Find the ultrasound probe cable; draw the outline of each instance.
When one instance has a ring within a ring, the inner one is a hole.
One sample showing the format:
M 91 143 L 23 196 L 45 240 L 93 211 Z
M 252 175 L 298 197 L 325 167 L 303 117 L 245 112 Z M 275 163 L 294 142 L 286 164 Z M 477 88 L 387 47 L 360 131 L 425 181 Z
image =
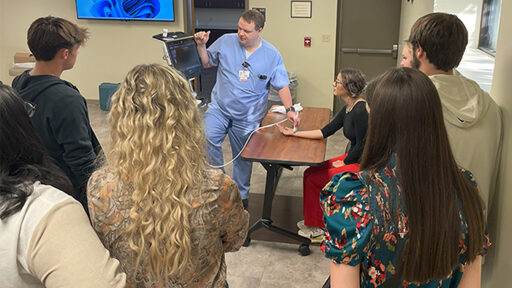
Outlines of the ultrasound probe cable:
M 284 122 L 288 120 L 288 117 L 277 122 L 267 125 L 259 127 L 251 132 L 246 141 L 244 145 L 239 152 L 233 159 L 226 163 L 222 165 L 215 165 L 207 164 L 212 168 L 222 168 L 230 164 L 238 158 L 247 145 L 253 134 L 259 130 L 266 128 L 271 128 L 269 127 L 275 126 Z M 299 114 L 298 110 L 296 113 L 297 119 L 299 115 Z M 295 125 L 293 127 L 295 133 Z

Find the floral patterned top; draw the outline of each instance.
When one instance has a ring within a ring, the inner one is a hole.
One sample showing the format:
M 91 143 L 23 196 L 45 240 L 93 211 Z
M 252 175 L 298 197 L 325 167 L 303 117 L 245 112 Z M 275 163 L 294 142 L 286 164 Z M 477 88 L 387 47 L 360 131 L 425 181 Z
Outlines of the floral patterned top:
M 370 177 L 365 171 L 357 174 L 346 172 L 335 175 L 332 179 L 324 188 L 320 196 L 323 209 L 326 229 L 326 235 L 321 247 L 326 257 L 339 264 L 347 264 L 353 266 L 360 265 L 361 275 L 361 287 L 379 287 L 392 277 L 395 273 L 408 232 L 406 211 L 403 203 L 400 199 L 400 188 L 396 171 L 395 158 L 393 157 L 387 166 L 378 173 L 372 174 L 368 185 L 369 189 L 366 189 L 366 177 Z M 465 254 L 467 226 L 463 214 L 459 212 L 461 223 L 459 264 L 448 278 L 436 280 L 424 283 L 395 282 L 402 287 L 457 287 L 461 279 L 466 263 L 466 258 Z M 386 230 L 383 223 L 389 218 L 391 209 L 398 209 L 398 218 L 395 224 Z M 487 249 L 490 245 L 489 238 L 486 231 L 484 238 L 482 255 L 487 254 Z M 465 175 L 476 185 L 470 172 L 464 171 Z
M 150 272 L 150 268 L 142 265 L 135 271 L 136 254 L 129 246 L 128 240 L 123 233 L 130 222 L 129 213 L 132 206 L 131 194 L 133 190 L 133 185 L 122 186 L 113 172 L 106 167 L 94 172 L 89 181 L 87 194 L 91 219 L 94 228 L 106 248 L 110 250 L 112 256 L 120 261 L 122 267 L 127 276 L 127 287 L 204 287 L 224 288 L 226 283 L 226 266 L 224 252 L 237 251 L 243 243 L 247 234 L 249 215 L 243 208 L 239 191 L 234 181 L 219 170 L 208 170 L 206 179 L 200 179 L 197 183 L 203 183 L 206 188 L 200 193 L 198 188 L 190 191 L 193 210 L 190 216 L 190 220 L 192 228 L 192 256 L 194 263 L 177 279 L 172 279 L 167 283 L 156 283 Z

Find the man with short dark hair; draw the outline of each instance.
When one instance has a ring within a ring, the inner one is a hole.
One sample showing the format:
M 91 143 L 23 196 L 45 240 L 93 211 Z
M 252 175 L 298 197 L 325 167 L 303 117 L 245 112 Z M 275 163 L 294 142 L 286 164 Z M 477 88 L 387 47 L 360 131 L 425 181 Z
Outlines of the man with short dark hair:
M 216 41 L 207 49 L 206 44 L 209 38 L 210 31 L 206 32 L 202 31 L 194 35 L 202 63 L 205 68 L 213 66 L 218 66 L 216 83 L 212 92 L 212 100 L 205 114 L 205 127 L 208 146 L 207 150 L 211 158 L 212 164 L 220 166 L 223 162 L 223 154 L 221 145 L 228 133 L 233 157 L 237 156 L 246 142 L 250 133 L 257 129 L 266 112 L 267 95 L 270 85 L 276 88 L 285 107 L 288 117 L 294 124 L 298 124 L 298 119 L 292 104 L 288 76 L 280 54 L 272 45 L 260 37 L 264 24 L 264 16 L 256 10 L 249 10 L 242 14 L 238 23 L 238 34 L 225 34 Z M 252 163 L 238 158 L 233 163 L 233 177 L 239 188 L 244 206 L 247 207 Z
M 483 91 L 476 82 L 463 76 L 455 69 L 459 64 L 463 56 L 468 40 L 467 30 L 462 22 L 457 16 L 444 13 L 431 13 L 420 18 L 413 24 L 408 41 L 413 45 L 413 57 L 412 66 L 428 75 L 437 88 L 442 104 L 445 123 L 453 153 L 458 164 L 473 173 L 479 186 L 480 193 L 487 207 L 493 196 L 500 157 L 502 133 L 501 113 L 499 108 L 487 92 Z
M 84 207 L 87 213 L 86 186 L 89 176 L 93 172 L 97 155 L 101 152 L 101 147 L 90 125 L 87 108 L 85 100 L 74 85 L 60 78 L 63 71 L 72 69 L 76 61 L 79 47 L 87 40 L 87 30 L 61 18 L 48 16 L 35 20 L 31 25 L 27 34 L 27 42 L 30 50 L 36 59 L 34 70 L 24 72 L 13 80 L 12 87 L 19 92 L 24 101 L 28 102 L 34 111 L 29 116 L 34 127 L 50 155 L 70 179 L 74 187 L 75 197 Z

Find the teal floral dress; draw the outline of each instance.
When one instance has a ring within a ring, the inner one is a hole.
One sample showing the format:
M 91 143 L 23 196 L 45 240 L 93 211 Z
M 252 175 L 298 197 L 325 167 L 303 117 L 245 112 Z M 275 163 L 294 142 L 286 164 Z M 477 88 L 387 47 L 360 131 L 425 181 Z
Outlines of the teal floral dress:
M 411 283 L 398 280 L 396 276 L 401 254 L 408 233 L 407 218 L 404 205 L 400 199 L 400 186 L 398 182 L 397 170 L 394 156 L 387 166 L 378 173 L 372 174 L 366 190 L 366 180 L 369 176 L 364 172 L 354 173 L 346 172 L 335 175 L 332 179 L 324 188 L 321 194 L 321 205 L 324 211 L 324 218 L 326 229 L 326 235 L 321 247 L 326 257 L 339 264 L 347 264 L 353 266 L 360 265 L 361 275 L 361 287 L 379 287 L 387 281 L 396 281 L 394 287 L 457 287 L 461 279 L 467 261 L 465 256 L 467 227 L 463 214 L 459 213 L 461 221 L 461 226 L 459 264 L 448 278 L 431 281 L 427 283 Z M 486 231 L 484 238 L 482 255 L 485 255 L 490 244 L 488 235 Z M 398 211 L 398 220 L 390 221 L 390 211 Z M 465 175 L 476 185 L 471 173 L 464 171 Z M 383 225 L 386 221 L 391 225 Z

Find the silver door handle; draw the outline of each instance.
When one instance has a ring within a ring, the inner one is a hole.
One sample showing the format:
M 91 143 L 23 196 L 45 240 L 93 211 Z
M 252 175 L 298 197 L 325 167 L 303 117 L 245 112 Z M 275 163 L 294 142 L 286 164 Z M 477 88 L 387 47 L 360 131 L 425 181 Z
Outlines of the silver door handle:
M 398 54 L 398 44 L 393 44 L 393 45 L 392 49 L 375 49 L 355 48 L 342 48 L 342 52 L 346 53 L 365 54 L 383 54 L 392 55 L 393 58 L 396 59 Z

